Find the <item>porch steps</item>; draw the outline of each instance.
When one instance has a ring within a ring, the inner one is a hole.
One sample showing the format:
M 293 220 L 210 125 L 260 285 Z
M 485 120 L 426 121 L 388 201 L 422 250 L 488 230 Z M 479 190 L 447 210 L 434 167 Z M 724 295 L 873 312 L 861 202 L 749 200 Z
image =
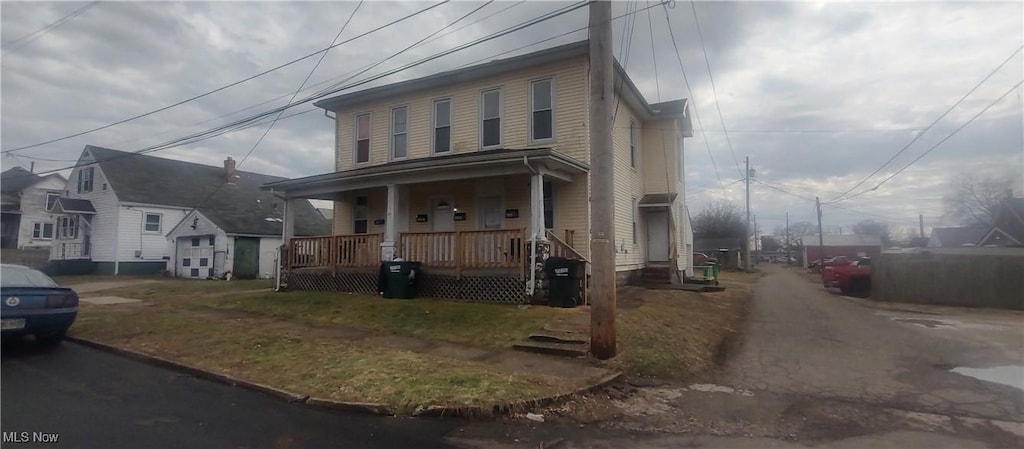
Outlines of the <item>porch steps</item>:
M 669 266 L 650 265 L 642 269 L 641 278 L 644 285 L 656 285 L 660 284 L 664 285 L 668 285 L 672 284 L 672 271 Z
M 587 356 L 589 349 L 587 343 L 562 343 L 543 341 L 529 340 L 513 344 L 513 349 L 521 351 L 568 357 L 583 357 Z

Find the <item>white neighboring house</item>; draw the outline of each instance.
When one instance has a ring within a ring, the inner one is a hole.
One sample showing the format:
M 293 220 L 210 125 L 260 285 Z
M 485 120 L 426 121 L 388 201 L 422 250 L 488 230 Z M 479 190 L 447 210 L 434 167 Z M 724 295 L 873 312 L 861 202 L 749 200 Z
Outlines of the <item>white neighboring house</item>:
M 54 236 L 55 226 L 48 211 L 65 187 L 66 179 L 58 174 L 39 176 L 21 167 L 15 167 L 0 173 L 0 197 L 2 201 L 2 229 L 0 229 L 0 247 L 7 249 L 23 249 L 49 247 Z
M 209 216 L 219 212 L 233 212 L 236 216 L 241 211 L 271 216 L 274 208 L 273 199 L 269 192 L 259 191 L 259 185 L 282 178 L 234 170 L 234 162 L 229 157 L 223 168 L 103 148 L 89 145 L 85 147 L 61 197 L 57 199 L 51 211 L 56 220 L 55 239 L 50 258 L 57 272 L 113 274 L 152 274 L 166 269 L 173 271 L 180 260 L 175 260 L 175 245 L 167 236 L 195 209 Z M 310 215 L 321 216 L 306 202 Z M 323 219 L 323 233 L 329 232 L 329 225 Z M 278 240 L 283 225 L 276 223 Z M 209 271 L 201 277 L 220 275 Z M 262 199 L 266 204 L 260 204 L 254 199 Z M 209 264 L 213 264 L 211 248 Z

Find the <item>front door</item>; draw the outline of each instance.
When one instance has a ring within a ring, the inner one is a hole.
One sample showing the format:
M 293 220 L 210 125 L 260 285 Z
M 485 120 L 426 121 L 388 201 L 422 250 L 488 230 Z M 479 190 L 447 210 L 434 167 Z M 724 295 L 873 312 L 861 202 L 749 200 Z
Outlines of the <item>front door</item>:
M 454 207 L 450 197 L 435 197 L 431 201 L 432 218 L 431 216 L 432 230 L 436 232 L 447 232 L 454 231 Z
M 478 198 L 479 222 L 479 229 L 501 229 L 503 216 L 502 203 L 502 198 L 497 196 Z
M 242 279 L 253 279 L 258 277 L 259 267 L 259 239 L 250 237 L 236 237 L 234 248 L 233 276 Z
M 647 213 L 646 220 L 647 224 L 646 231 L 648 261 L 655 262 L 667 262 L 669 258 L 668 212 L 664 211 L 652 211 Z

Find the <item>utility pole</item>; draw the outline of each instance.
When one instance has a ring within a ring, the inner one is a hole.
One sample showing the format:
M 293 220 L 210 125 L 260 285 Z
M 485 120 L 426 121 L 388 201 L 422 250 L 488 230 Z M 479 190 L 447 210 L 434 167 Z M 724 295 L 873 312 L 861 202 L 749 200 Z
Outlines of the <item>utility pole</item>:
M 746 174 L 745 178 L 746 184 L 746 220 L 744 240 L 745 244 L 744 259 L 744 265 L 746 273 L 751 271 L 750 254 L 750 244 L 749 244 L 751 224 L 750 201 L 750 174 L 749 155 L 745 159 Z
M 924 237 L 924 228 L 923 217 L 923 213 L 919 215 L 919 238 L 923 239 Z
M 756 257 L 760 258 L 760 242 L 758 232 L 758 228 L 756 218 L 756 214 L 754 214 L 752 220 L 753 220 L 754 238 L 754 249 Z
M 822 218 L 821 205 L 819 197 L 816 196 L 815 200 L 816 202 L 817 217 L 818 221 L 819 239 L 819 246 L 820 258 L 822 265 L 822 270 L 824 267 L 824 261 L 825 257 L 823 241 Z
M 591 254 L 593 278 L 591 318 L 591 338 L 590 351 L 598 359 L 609 359 L 616 355 L 616 319 L 614 205 L 613 170 L 612 123 L 613 80 L 611 6 L 610 0 L 592 1 L 589 8 L 590 106 L 590 122 L 591 170 L 590 179 L 592 196 L 591 205 Z
M 786 238 L 785 242 L 786 252 L 787 259 L 786 260 L 788 266 L 791 262 L 790 240 L 789 223 L 788 210 L 786 213 Z

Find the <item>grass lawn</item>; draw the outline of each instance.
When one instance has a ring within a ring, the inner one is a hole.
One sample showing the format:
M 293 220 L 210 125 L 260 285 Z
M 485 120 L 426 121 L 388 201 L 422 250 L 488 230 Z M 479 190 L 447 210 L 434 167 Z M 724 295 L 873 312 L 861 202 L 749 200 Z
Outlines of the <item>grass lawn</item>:
M 160 278 L 161 282 L 155 283 L 147 283 L 103 290 L 103 294 L 140 299 L 152 302 L 179 302 L 198 299 L 207 295 L 234 292 L 248 292 L 256 290 L 269 290 L 273 288 L 275 281 L 266 279 L 222 281 L 216 280 L 196 280 Z
M 292 329 L 268 332 L 243 320 L 227 320 L 166 307 L 128 306 L 90 306 L 86 305 L 71 331 L 72 335 L 146 353 L 154 354 L 210 370 L 316 397 L 339 400 L 386 403 L 398 408 L 399 412 L 407 412 L 419 405 L 487 405 L 563 392 L 572 387 L 565 380 L 549 376 L 499 371 L 482 363 L 461 361 L 400 350 L 359 347 L 297 325 Z
M 137 276 L 121 275 L 102 275 L 95 274 L 91 275 L 63 275 L 51 276 L 57 283 L 63 286 L 73 286 L 87 283 L 120 281 L 143 280 L 155 280 L 168 279 L 157 275 L 141 275 Z

